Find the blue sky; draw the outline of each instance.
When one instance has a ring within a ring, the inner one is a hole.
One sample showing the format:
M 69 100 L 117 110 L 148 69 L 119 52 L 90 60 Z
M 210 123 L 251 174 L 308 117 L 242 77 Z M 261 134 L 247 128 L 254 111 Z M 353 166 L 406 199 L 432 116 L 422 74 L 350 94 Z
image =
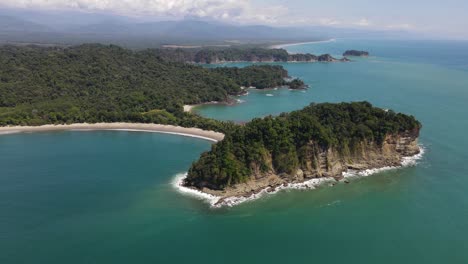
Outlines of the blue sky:
M 196 17 L 219 20 L 233 23 L 278 25 L 276 26 L 307 25 L 320 25 L 325 26 L 396 30 L 402 29 L 406 30 L 439 33 L 449 36 L 460 35 L 468 38 L 468 0 L 447 0 L 441 1 L 429 0 L 298 0 L 0 0 L 0 7 L 8 7 L 38 10 L 60 10 L 65 9 L 86 12 L 94 12 L 118 14 L 127 16 L 160 19 L 179 19 L 185 17 Z

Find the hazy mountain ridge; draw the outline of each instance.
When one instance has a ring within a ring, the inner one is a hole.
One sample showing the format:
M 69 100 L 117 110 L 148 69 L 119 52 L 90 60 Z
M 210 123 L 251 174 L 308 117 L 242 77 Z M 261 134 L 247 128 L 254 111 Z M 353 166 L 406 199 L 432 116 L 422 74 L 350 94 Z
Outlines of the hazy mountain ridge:
M 187 45 L 250 43 L 279 43 L 321 40 L 339 37 L 354 37 L 381 38 L 385 37 L 398 38 L 408 34 L 402 31 L 377 31 L 316 26 L 300 27 L 276 27 L 261 25 L 236 25 L 210 20 L 190 19 L 175 21 L 154 21 L 107 14 L 103 15 L 99 14 L 65 11 L 61 12 L 57 11 L 53 12 L 28 11 L 0 9 L 0 42 L 17 43 L 28 43 L 73 45 L 92 42 L 107 44 L 117 44 L 132 48 L 140 48 L 155 47 L 167 44 Z

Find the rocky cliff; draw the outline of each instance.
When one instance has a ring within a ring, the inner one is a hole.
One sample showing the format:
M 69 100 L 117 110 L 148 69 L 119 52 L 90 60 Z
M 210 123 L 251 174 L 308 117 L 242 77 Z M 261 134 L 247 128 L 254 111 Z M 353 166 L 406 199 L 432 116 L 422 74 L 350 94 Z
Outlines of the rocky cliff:
M 223 198 L 244 196 L 247 197 L 262 191 L 273 192 L 278 188 L 293 183 L 301 183 L 316 178 L 332 178 L 339 182 L 343 177 L 343 173 L 350 170 L 359 171 L 381 168 L 391 166 L 400 166 L 404 157 L 410 157 L 421 153 L 418 144 L 419 128 L 413 130 L 400 133 L 387 135 L 383 143 L 379 145 L 375 142 L 362 141 L 352 150 L 338 150 L 334 148 L 323 149 L 315 142 L 311 141 L 300 150 L 304 152 L 306 158 L 293 173 L 277 173 L 273 168 L 272 159 L 271 155 L 267 155 L 262 162 L 252 162 L 250 166 L 252 173 L 249 180 L 243 183 L 228 187 L 223 190 L 215 190 L 205 187 L 201 188 L 203 192 L 209 193 Z M 260 168 L 266 164 L 269 167 L 267 171 Z
M 417 143 L 421 124 L 412 116 L 376 107 L 367 102 L 333 104 L 329 103 L 309 105 L 303 109 L 279 115 L 255 119 L 242 126 L 233 127 L 222 141 L 214 145 L 211 150 L 202 154 L 199 160 L 192 164 L 185 182 L 185 186 L 190 186 L 223 197 L 248 195 L 268 188 L 273 189 L 285 184 L 298 183 L 318 178 L 339 179 L 349 170 L 365 170 L 400 165 L 404 157 L 412 156 L 420 153 Z

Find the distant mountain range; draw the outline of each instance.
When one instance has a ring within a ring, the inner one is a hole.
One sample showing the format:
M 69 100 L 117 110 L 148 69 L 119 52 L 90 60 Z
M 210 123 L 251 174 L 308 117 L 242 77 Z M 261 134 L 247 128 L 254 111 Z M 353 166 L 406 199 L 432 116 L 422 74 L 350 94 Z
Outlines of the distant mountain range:
M 145 21 L 137 19 L 106 14 L 97 14 L 74 12 L 69 11 L 46 13 L 37 11 L 5 10 L 0 10 L 0 42 L 5 43 L 27 44 L 31 43 L 38 44 L 55 44 L 70 45 L 93 42 L 116 44 L 132 48 L 144 48 L 165 45 L 234 45 L 239 43 L 246 44 L 273 43 L 322 40 L 339 37 L 395 37 L 410 36 L 405 32 L 374 31 L 323 27 L 274 27 L 259 25 L 235 25 L 213 21 L 192 20 L 170 21 Z

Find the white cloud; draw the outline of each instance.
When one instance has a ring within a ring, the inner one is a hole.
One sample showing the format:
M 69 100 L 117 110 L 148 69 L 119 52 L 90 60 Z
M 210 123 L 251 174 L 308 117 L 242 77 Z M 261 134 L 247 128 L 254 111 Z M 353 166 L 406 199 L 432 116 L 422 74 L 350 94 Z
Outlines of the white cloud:
M 370 26 L 372 25 L 371 20 L 370 22 L 367 18 L 363 18 L 358 21 L 353 24 L 355 25 L 365 27 Z
M 187 17 L 195 17 L 216 19 L 239 22 L 251 22 L 274 23 L 279 21 L 279 17 L 287 14 L 287 8 L 283 6 L 270 6 L 266 8 L 255 8 L 250 0 L 1 0 L 0 5 L 12 7 L 42 9 L 70 9 L 93 12 L 99 12 L 103 11 L 126 15 L 158 16 Z
M 410 24 L 405 23 L 403 24 L 399 24 L 389 25 L 385 27 L 388 29 L 413 29 L 414 27 L 414 26 Z
M 109 12 L 121 15 L 137 17 L 139 16 L 149 18 L 180 19 L 186 17 L 194 17 L 246 24 L 258 24 L 306 26 L 317 25 L 327 26 L 358 27 L 378 28 L 391 30 L 402 29 L 413 29 L 413 25 L 401 23 L 390 24 L 374 23 L 367 18 L 362 18 L 356 21 L 354 18 L 338 17 L 331 16 L 327 17 L 315 16 L 312 14 L 300 12 L 297 10 L 289 10 L 286 6 L 260 4 L 254 0 L 0 0 L 0 7 L 4 6 L 18 8 L 54 10 L 69 9 L 90 12 Z
M 342 24 L 342 22 L 338 20 L 331 18 L 322 18 L 318 20 L 319 24 L 329 26 L 333 26 Z

